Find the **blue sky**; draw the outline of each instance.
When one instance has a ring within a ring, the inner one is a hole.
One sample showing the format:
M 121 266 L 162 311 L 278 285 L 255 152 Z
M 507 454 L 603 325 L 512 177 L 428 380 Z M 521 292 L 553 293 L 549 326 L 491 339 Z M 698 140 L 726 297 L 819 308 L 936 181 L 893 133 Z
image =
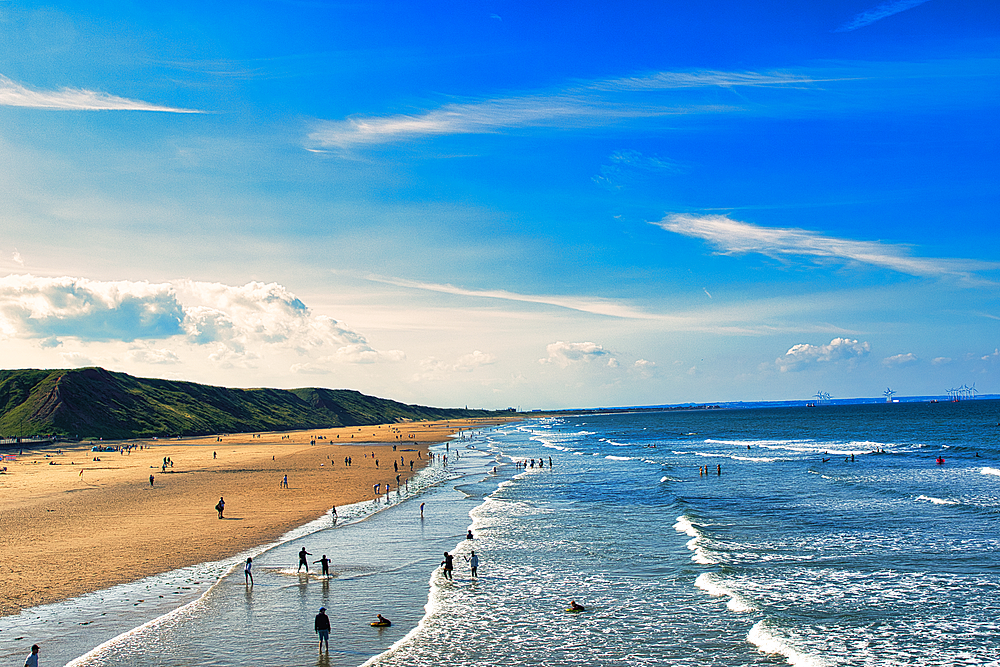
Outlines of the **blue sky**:
M 6 368 L 98 365 L 143 376 L 177 378 L 227 386 L 344 387 L 418 404 L 542 408 L 807 398 L 822 390 L 836 397 L 933 394 L 974 382 L 981 393 L 1000 392 L 999 128 L 1000 10 L 992 1 L 606 3 L 437 2 L 38 3 L 0 0 L 0 365 Z

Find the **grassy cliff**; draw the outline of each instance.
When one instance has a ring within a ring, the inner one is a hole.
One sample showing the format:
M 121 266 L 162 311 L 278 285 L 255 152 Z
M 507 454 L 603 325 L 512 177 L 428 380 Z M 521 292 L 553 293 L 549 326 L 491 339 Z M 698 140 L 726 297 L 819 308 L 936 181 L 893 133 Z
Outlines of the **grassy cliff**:
M 98 368 L 66 370 L 0 370 L 0 436 L 15 436 L 48 434 L 68 437 L 117 439 L 135 437 L 169 436 L 347 426 L 395 422 L 491 416 L 499 414 L 491 411 L 435 408 L 411 405 L 365 395 L 355 391 L 309 388 L 288 390 L 274 389 L 234 389 L 179 381 L 139 378 Z

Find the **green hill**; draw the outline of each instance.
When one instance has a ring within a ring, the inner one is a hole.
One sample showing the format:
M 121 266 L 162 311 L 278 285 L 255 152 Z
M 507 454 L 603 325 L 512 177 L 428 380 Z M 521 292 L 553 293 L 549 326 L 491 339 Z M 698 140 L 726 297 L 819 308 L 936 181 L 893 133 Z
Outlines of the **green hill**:
M 315 388 L 293 389 L 236 389 L 186 382 L 135 377 L 98 368 L 66 370 L 0 370 L 0 436 L 53 435 L 65 437 L 120 439 L 124 438 L 183 436 L 233 432 L 273 431 L 427 420 L 496 416 L 501 413 L 486 410 L 445 409 L 411 405 L 365 395 L 355 391 Z

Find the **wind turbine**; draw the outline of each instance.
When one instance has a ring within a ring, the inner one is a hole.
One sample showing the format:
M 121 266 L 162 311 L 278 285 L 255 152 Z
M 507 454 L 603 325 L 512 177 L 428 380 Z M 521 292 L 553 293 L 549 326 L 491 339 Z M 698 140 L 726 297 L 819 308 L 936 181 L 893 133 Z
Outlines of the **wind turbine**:
M 892 390 L 889 388 L 887 388 L 884 393 L 884 395 L 886 398 L 886 402 L 888 403 L 892 402 L 892 397 L 896 392 Z

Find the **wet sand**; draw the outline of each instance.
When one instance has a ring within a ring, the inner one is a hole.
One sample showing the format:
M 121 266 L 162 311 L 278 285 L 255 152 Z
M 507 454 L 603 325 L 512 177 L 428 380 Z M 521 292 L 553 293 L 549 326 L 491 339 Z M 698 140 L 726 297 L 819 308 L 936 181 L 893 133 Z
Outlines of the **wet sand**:
M 503 422 L 495 419 L 425 422 L 276 433 L 224 435 L 178 440 L 125 440 L 138 446 L 129 453 L 91 451 L 91 444 L 56 445 L 27 451 L 16 460 L 0 463 L 8 469 L 0 478 L 0 615 L 14 614 L 24 608 L 49 603 L 189 565 L 221 559 L 251 547 L 271 542 L 289 530 L 322 516 L 329 508 L 374 498 L 373 484 L 394 484 L 397 473 L 408 479 L 412 460 L 414 473 L 426 464 L 428 445 L 442 441 L 455 431 Z M 225 497 L 224 519 L 220 520 L 214 507 L 220 497 Z M 288 489 L 281 488 L 282 478 L 288 474 Z M 162 471 L 165 456 L 174 463 Z M 394 471 L 401 455 L 406 463 Z M 352 466 L 345 466 L 344 457 L 352 457 Z

